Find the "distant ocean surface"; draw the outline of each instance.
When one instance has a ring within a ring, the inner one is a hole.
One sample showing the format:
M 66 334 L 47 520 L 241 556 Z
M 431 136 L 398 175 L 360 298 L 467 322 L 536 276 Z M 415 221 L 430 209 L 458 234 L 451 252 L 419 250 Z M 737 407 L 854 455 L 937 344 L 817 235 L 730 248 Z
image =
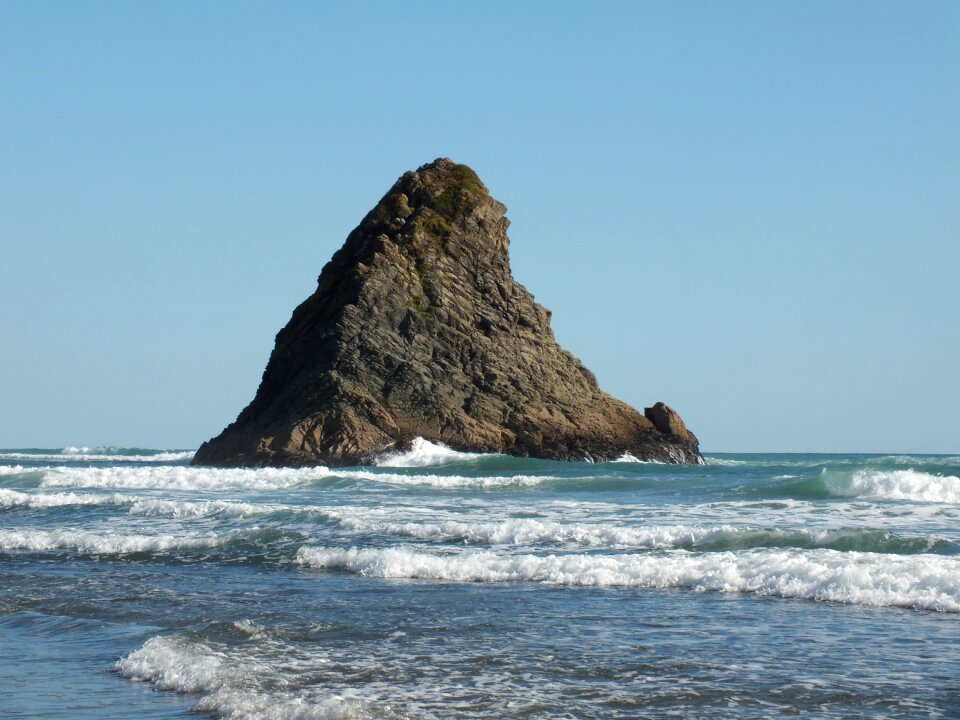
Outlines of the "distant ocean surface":
M 464 454 L 419 441 L 410 453 L 382 458 L 379 467 L 239 470 L 191 468 L 192 452 L 107 448 L 0 450 L 0 717 L 93 719 L 221 717 L 234 719 L 383 718 L 847 718 L 960 718 L 960 456 L 712 455 L 707 466 L 567 463 Z

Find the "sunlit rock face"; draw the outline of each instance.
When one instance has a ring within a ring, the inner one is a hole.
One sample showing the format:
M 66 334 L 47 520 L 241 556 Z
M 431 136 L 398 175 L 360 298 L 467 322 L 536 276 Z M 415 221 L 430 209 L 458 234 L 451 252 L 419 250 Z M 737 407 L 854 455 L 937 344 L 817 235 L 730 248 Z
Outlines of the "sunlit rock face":
M 674 411 L 659 402 L 642 414 L 600 390 L 593 374 L 557 343 L 550 327 L 550 314 L 512 276 L 509 260 L 506 207 L 492 197 L 472 169 L 443 158 L 404 174 L 351 234 L 320 274 L 316 291 L 297 308 L 288 324 L 281 330 L 255 398 L 221 434 L 200 446 L 195 464 L 231 466 L 366 464 L 379 454 L 405 448 L 417 436 L 459 450 L 565 460 L 611 460 L 628 454 L 647 461 L 702 463 L 697 440 Z

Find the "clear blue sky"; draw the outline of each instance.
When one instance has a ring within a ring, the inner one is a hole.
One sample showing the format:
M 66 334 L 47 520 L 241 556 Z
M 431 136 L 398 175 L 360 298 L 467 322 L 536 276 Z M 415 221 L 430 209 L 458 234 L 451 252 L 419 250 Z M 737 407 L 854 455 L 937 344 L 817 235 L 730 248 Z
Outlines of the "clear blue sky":
M 312 289 L 322 266 L 400 173 L 443 155 L 470 165 L 510 210 L 513 272 L 553 312 L 556 336 L 597 374 L 604 389 L 639 407 L 661 399 L 677 408 L 710 451 L 960 452 L 960 2 L 526 2 L 480 3 L 4 2 L 0 17 L 0 447 L 86 445 L 193 447 L 221 430 L 253 396 L 276 333 Z

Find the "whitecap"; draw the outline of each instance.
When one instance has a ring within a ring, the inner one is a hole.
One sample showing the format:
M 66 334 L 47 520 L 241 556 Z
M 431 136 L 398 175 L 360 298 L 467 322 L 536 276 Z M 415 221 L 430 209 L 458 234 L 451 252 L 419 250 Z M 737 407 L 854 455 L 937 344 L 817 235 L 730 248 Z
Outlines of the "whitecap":
M 223 500 L 203 500 L 199 501 L 169 500 L 116 493 L 111 494 L 63 492 L 43 493 L 25 492 L 0 488 L 0 508 L 28 507 L 33 508 L 49 508 L 71 506 L 107 505 L 128 506 L 131 515 L 183 518 L 205 517 L 211 515 L 220 515 L 236 517 L 245 517 L 283 511 L 295 512 L 297 508 L 288 505 L 251 503 Z
M 150 454 L 136 454 L 128 455 L 107 452 L 100 449 L 80 448 L 71 447 L 63 450 L 58 453 L 49 453 L 12 451 L 0 453 L 0 460 L 25 460 L 48 463 L 65 462 L 155 463 L 181 463 L 191 461 L 196 451 L 163 451 Z
M 362 470 L 336 470 L 336 476 L 347 479 L 363 480 L 394 485 L 426 486 L 443 489 L 460 488 L 479 488 L 483 489 L 516 486 L 535 486 L 545 481 L 557 479 L 549 476 L 514 475 L 510 476 L 493 476 L 489 475 L 477 476 L 390 473 Z
M 254 535 L 260 531 L 234 531 L 227 533 L 151 534 L 126 533 L 110 531 L 92 531 L 65 528 L 53 530 L 18 529 L 0 529 L 0 549 L 8 551 L 16 550 L 34 552 L 70 551 L 86 555 L 138 553 L 145 552 L 167 552 L 190 549 L 219 547 L 235 540 Z
M 291 506 L 276 504 L 262 504 L 220 500 L 189 501 L 148 498 L 135 498 L 132 503 L 129 512 L 133 515 L 181 518 L 193 518 L 220 515 L 241 518 L 283 511 L 293 511 Z
M 829 491 L 836 495 L 869 498 L 944 503 L 960 503 L 960 478 L 953 476 L 935 475 L 910 469 L 890 470 L 860 469 L 849 475 L 824 471 L 824 480 Z
M 477 476 L 388 473 L 376 470 L 332 470 L 326 467 L 298 468 L 214 468 L 182 466 L 45 467 L 28 470 L 21 468 L 9 468 L 7 474 L 16 474 L 32 471 L 43 472 L 41 487 L 111 488 L 126 489 L 155 489 L 193 491 L 215 491 L 232 489 L 251 490 L 274 490 L 290 488 L 313 481 L 327 478 L 364 481 L 398 485 L 424 486 L 439 488 L 489 488 L 536 485 L 551 478 L 544 476 L 515 475 L 511 476 Z M 4 468 L 0 466 L 0 474 L 4 474 Z
M 40 469 L 44 472 L 41 487 L 119 488 L 127 489 L 136 488 L 212 491 L 230 489 L 270 490 L 287 488 L 312 480 L 331 476 L 330 472 L 325 467 L 305 468 L 251 468 L 231 469 L 182 466 L 152 466 L 142 467 L 132 466 L 128 467 L 49 467 Z
M 571 523 L 525 518 L 513 518 L 498 522 L 468 522 L 450 519 L 439 522 L 394 522 L 384 521 L 381 514 L 358 508 L 327 508 L 323 513 L 345 528 L 362 532 L 378 532 L 436 542 L 454 541 L 471 544 L 509 545 L 529 545 L 545 543 L 581 545 L 593 547 L 626 547 L 663 548 L 721 540 L 751 530 L 727 526 L 708 528 L 686 525 L 659 525 L 632 527 L 603 524 Z
M 236 720 L 347 720 L 353 718 L 394 717 L 392 713 L 365 700 L 334 695 L 316 697 L 276 689 L 290 685 L 289 681 L 278 668 L 250 657 L 232 654 L 224 647 L 173 637 L 159 636 L 149 639 L 142 647 L 116 662 L 116 672 L 127 678 L 151 683 L 157 689 L 202 695 L 194 710 Z
M 424 467 L 439 466 L 470 461 L 483 456 L 482 454 L 457 451 L 439 443 L 430 442 L 421 437 L 417 437 L 412 441 L 410 450 L 403 452 L 388 453 L 375 458 L 374 464 L 383 467 Z
M 823 550 L 761 549 L 739 552 L 696 553 L 680 550 L 658 553 L 628 554 L 571 554 L 555 555 L 503 554 L 490 551 L 469 551 L 447 554 L 428 553 L 402 546 L 378 549 L 303 547 L 297 553 L 296 562 L 312 568 L 344 570 L 366 576 L 465 582 L 531 582 L 555 585 L 658 588 L 678 587 L 701 591 L 739 592 L 877 606 L 898 606 L 960 613 L 960 558 L 931 555 L 893 556 L 888 554 Z
M 0 507 L 7 508 L 20 507 L 45 508 L 80 505 L 115 505 L 130 504 L 136 501 L 136 498 L 118 494 L 90 494 L 69 492 L 65 493 L 30 493 L 0 488 Z
M 724 458 L 706 455 L 705 459 L 710 465 L 719 466 L 742 466 L 756 464 L 756 463 L 746 460 L 741 460 L 729 458 Z

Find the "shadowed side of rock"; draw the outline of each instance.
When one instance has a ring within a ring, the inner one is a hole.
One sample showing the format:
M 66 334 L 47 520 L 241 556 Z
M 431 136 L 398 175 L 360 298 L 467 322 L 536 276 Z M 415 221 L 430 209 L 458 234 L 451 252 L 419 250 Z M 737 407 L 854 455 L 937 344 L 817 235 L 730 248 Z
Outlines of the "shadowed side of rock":
M 593 374 L 557 344 L 550 327 L 550 314 L 512 277 L 509 261 L 506 207 L 491 197 L 472 169 L 443 158 L 403 175 L 353 232 L 321 272 L 316 292 L 298 307 L 280 333 L 255 398 L 222 433 L 199 448 L 194 463 L 214 465 L 349 465 L 365 463 L 381 452 L 401 449 L 418 436 L 461 450 L 556 459 L 610 460 L 629 452 L 637 458 L 667 462 L 702 462 L 696 440 L 676 413 L 661 402 L 641 413 L 601 391 Z

